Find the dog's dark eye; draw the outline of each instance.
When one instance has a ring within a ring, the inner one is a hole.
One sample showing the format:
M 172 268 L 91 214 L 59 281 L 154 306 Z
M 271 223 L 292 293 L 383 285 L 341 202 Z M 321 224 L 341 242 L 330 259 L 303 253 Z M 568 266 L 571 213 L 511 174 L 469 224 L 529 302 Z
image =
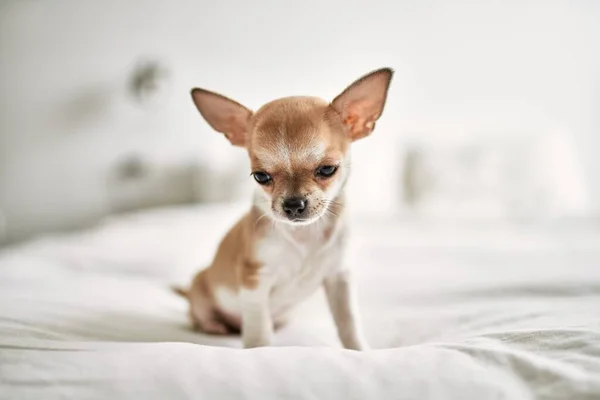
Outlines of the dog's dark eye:
M 264 185 L 270 182 L 272 179 L 270 175 L 264 172 L 259 171 L 257 172 L 253 172 L 253 174 L 252 174 L 254 178 L 259 184 Z
M 330 177 L 334 175 L 338 168 L 337 166 L 329 165 L 325 166 L 321 166 L 316 169 L 316 174 L 318 177 L 322 177 L 326 178 Z

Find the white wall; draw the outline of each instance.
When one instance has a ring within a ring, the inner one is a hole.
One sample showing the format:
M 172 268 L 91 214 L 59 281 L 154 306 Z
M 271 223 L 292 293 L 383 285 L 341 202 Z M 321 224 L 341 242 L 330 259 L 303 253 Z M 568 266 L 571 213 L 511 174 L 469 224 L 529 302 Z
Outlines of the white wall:
M 472 135 L 489 131 L 512 135 L 561 130 L 574 138 L 597 206 L 600 202 L 600 163 L 595 153 L 600 147 L 600 122 L 595 111 L 600 107 L 600 6 L 595 1 L 403 1 L 255 2 L 233 1 L 209 2 L 121 1 L 83 2 L 75 0 L 50 2 L 6 1 L 0 4 L 0 209 L 6 221 L 9 239 L 25 236 L 38 230 L 77 225 L 102 215 L 112 209 L 106 187 L 107 173 L 121 155 L 133 152 L 161 164 L 191 156 L 210 161 L 217 172 L 234 160 L 245 160 L 243 153 L 209 130 L 197 114 L 188 96 L 191 86 L 202 86 L 224 93 L 253 108 L 273 98 L 293 94 L 308 94 L 331 98 L 355 77 L 380 66 L 393 66 L 397 72 L 386 111 L 375 136 L 356 145 L 351 188 L 355 208 L 386 210 L 397 205 L 396 173 L 399 144 L 412 135 L 430 135 L 442 141 L 457 133 Z M 169 94 L 161 106 L 144 110 L 128 99 L 126 88 L 128 75 L 138 58 L 148 56 L 160 58 L 173 74 Z

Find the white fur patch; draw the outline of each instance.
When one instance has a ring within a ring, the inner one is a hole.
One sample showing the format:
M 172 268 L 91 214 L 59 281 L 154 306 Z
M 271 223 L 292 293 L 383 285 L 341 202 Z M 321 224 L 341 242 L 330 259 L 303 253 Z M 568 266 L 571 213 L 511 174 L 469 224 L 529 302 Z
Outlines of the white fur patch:
M 215 300 L 218 305 L 219 309 L 224 312 L 233 315 L 240 315 L 241 309 L 240 303 L 240 299 L 237 293 L 230 289 L 221 286 L 213 289 L 213 293 Z
M 329 187 L 325 194 L 328 200 L 332 200 L 339 196 L 341 192 L 343 187 L 346 182 L 349 175 L 350 155 L 350 151 L 348 151 L 343 159 L 340 164 L 340 171 L 341 176 L 337 177 L 336 181 Z
M 277 156 L 281 164 L 284 165 L 288 173 L 293 173 L 292 164 L 292 159 L 291 161 L 292 153 L 288 145 L 283 139 L 277 148 Z
M 266 237 L 257 244 L 257 257 L 264 266 L 263 272 L 274 284 L 271 294 L 270 307 L 272 315 L 276 316 L 287 309 L 305 299 L 317 290 L 322 284 L 324 277 L 340 267 L 341 257 L 340 246 L 327 246 L 339 242 L 337 237 L 330 238 L 331 242 L 327 242 L 323 235 L 323 229 L 316 223 L 306 226 L 291 226 L 286 224 L 276 223 L 276 228 Z
M 295 154 L 295 158 L 299 160 L 304 161 L 316 162 L 324 158 L 326 154 L 326 148 L 322 143 L 318 142 L 308 146 Z

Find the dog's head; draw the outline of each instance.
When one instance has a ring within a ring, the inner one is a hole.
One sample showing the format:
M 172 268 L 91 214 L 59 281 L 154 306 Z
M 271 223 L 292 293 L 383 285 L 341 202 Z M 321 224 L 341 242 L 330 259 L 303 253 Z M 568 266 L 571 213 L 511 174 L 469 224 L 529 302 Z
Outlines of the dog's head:
M 335 204 L 348 175 L 350 143 L 367 136 L 374 130 L 375 124 L 382 114 L 393 71 L 386 68 L 371 72 L 354 82 L 330 103 L 314 97 L 290 97 L 271 101 L 254 112 L 234 101 L 219 94 L 202 89 L 192 89 L 192 96 L 195 104 L 201 114 L 213 129 L 224 134 L 233 145 L 246 148 L 251 161 L 252 175 L 260 187 L 258 206 L 275 220 L 296 224 L 309 224 L 319 219 Z

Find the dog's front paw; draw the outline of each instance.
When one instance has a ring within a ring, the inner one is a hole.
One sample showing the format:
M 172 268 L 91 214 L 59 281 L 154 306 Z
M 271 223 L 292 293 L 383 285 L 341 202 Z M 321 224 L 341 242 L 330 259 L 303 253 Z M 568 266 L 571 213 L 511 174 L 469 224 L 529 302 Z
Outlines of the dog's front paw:
M 267 340 L 245 340 L 243 344 L 244 349 L 249 349 L 269 346 L 269 341 Z
M 355 343 L 345 346 L 345 348 L 349 350 L 362 351 L 367 351 L 371 350 L 370 346 L 366 343 Z
M 367 351 L 371 350 L 371 349 L 367 341 L 360 335 L 352 335 L 348 336 L 341 336 L 342 345 L 345 349 L 359 351 Z

